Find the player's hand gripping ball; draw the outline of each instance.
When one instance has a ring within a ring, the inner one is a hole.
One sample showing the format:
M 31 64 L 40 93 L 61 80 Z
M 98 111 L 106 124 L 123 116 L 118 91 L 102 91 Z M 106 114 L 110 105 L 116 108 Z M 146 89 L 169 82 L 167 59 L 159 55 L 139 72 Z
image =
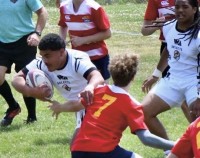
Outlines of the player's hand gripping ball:
M 54 91 L 53 89 L 53 85 L 51 80 L 46 73 L 38 69 L 33 69 L 29 71 L 26 76 L 26 84 L 31 87 L 37 87 L 42 85 L 46 85 L 50 88 L 51 92 L 51 95 L 45 98 L 47 99 L 51 99 L 53 95 Z

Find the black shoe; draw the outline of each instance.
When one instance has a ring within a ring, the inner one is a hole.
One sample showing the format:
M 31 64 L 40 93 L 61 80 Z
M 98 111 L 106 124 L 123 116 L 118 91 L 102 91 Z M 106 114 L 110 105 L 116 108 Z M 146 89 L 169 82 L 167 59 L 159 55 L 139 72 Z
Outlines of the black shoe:
M 8 108 L 5 114 L 6 114 L 2 120 L 1 119 L 0 126 L 1 126 L 5 127 L 11 125 L 12 122 L 14 117 L 20 113 L 21 112 L 21 108 L 19 106 L 15 108 L 13 109 L 14 108 L 10 109 L 12 108 Z
M 24 120 L 25 125 L 26 124 L 30 124 L 36 122 L 38 120 L 35 118 L 29 118 L 28 116 L 27 120 Z

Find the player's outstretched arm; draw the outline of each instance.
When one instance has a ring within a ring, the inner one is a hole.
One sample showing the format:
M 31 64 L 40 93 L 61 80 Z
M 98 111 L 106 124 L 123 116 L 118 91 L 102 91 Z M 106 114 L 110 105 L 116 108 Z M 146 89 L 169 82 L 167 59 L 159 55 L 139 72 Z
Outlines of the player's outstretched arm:
M 136 134 L 144 145 L 145 145 L 156 148 L 167 150 L 171 150 L 175 143 L 174 141 L 167 140 L 153 134 L 148 130 L 138 130 L 135 132 Z
M 153 20 L 144 20 L 142 28 L 141 27 L 141 32 L 143 36 L 148 36 L 152 34 L 156 31 L 160 29 L 161 28 L 159 24 L 158 27 L 156 23 L 153 23 Z M 151 26 L 153 27 L 150 27 Z
M 81 102 L 81 100 L 77 101 L 68 101 L 62 104 L 56 101 L 48 101 L 52 104 L 48 106 L 50 110 L 54 111 L 53 112 L 52 114 L 53 118 L 55 116 L 57 120 L 59 114 L 62 112 L 76 112 L 81 110 L 85 108 L 84 107 Z
M 48 15 L 47 11 L 45 7 L 43 7 L 41 8 L 34 13 L 36 13 L 38 18 L 37 17 L 37 21 L 35 31 L 37 31 L 33 33 L 28 36 L 27 41 L 28 45 L 33 46 L 38 46 L 40 39 L 40 37 L 39 37 L 41 34 L 46 24 L 47 18 L 48 20 Z M 38 32 L 38 34 L 35 33 Z
M 154 70 L 153 74 L 144 81 L 142 85 L 142 91 L 145 92 L 149 92 L 149 91 L 153 85 L 153 84 L 157 82 L 162 75 L 162 73 L 168 65 L 168 58 L 169 54 L 167 48 L 165 47 L 163 51 L 160 59 L 155 70 Z
M 100 85 L 104 84 L 104 80 L 102 76 L 98 70 L 93 70 L 87 77 L 88 84 L 85 88 L 80 94 L 81 97 L 86 101 L 87 105 L 89 105 L 93 103 L 93 101 L 94 89 L 99 85 Z

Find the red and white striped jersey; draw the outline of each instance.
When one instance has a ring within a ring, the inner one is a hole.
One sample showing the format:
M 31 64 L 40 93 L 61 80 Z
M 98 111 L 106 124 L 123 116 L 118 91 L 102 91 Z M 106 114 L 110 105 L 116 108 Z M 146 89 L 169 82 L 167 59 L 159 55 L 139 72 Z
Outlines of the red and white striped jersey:
M 110 23 L 108 17 L 105 12 L 103 8 L 96 2 L 92 0 L 84 0 L 81 4 L 77 12 L 74 11 L 73 4 L 73 0 L 68 0 L 61 3 L 60 12 L 60 19 L 58 25 L 62 27 L 67 27 L 68 29 L 69 36 L 73 35 L 81 37 L 88 36 L 95 34 L 99 32 L 104 31 L 110 28 Z M 81 50 L 82 51 L 87 52 L 91 59 L 91 60 L 95 60 L 101 58 L 109 53 L 106 45 L 104 41 L 100 41 L 98 42 L 86 44 L 76 47 L 72 46 L 73 49 Z
M 175 18 L 175 11 L 174 13 L 175 5 L 175 0 L 149 0 L 148 3 L 145 14 L 144 19 L 145 20 L 155 20 L 160 17 L 166 17 L 166 21 L 167 20 Z M 160 38 L 158 39 L 163 40 L 164 40 L 163 34 L 162 33 L 162 29 L 161 31 Z

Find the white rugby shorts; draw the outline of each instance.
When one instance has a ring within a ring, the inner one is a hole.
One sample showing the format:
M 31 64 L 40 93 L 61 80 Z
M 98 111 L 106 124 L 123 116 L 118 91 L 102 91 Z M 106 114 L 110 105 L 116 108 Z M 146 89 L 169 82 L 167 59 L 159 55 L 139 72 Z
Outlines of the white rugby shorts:
M 82 122 L 85 115 L 85 109 L 83 109 L 77 112 L 76 113 L 76 129 L 79 128 L 80 128 Z
M 190 106 L 192 102 L 193 102 L 197 99 L 198 95 L 198 81 L 195 77 L 185 78 L 174 78 L 170 76 L 169 77 L 161 78 L 159 82 L 154 86 L 150 92 L 155 94 L 161 98 L 164 101 L 171 107 L 180 107 L 185 100 L 186 100 L 188 106 Z

